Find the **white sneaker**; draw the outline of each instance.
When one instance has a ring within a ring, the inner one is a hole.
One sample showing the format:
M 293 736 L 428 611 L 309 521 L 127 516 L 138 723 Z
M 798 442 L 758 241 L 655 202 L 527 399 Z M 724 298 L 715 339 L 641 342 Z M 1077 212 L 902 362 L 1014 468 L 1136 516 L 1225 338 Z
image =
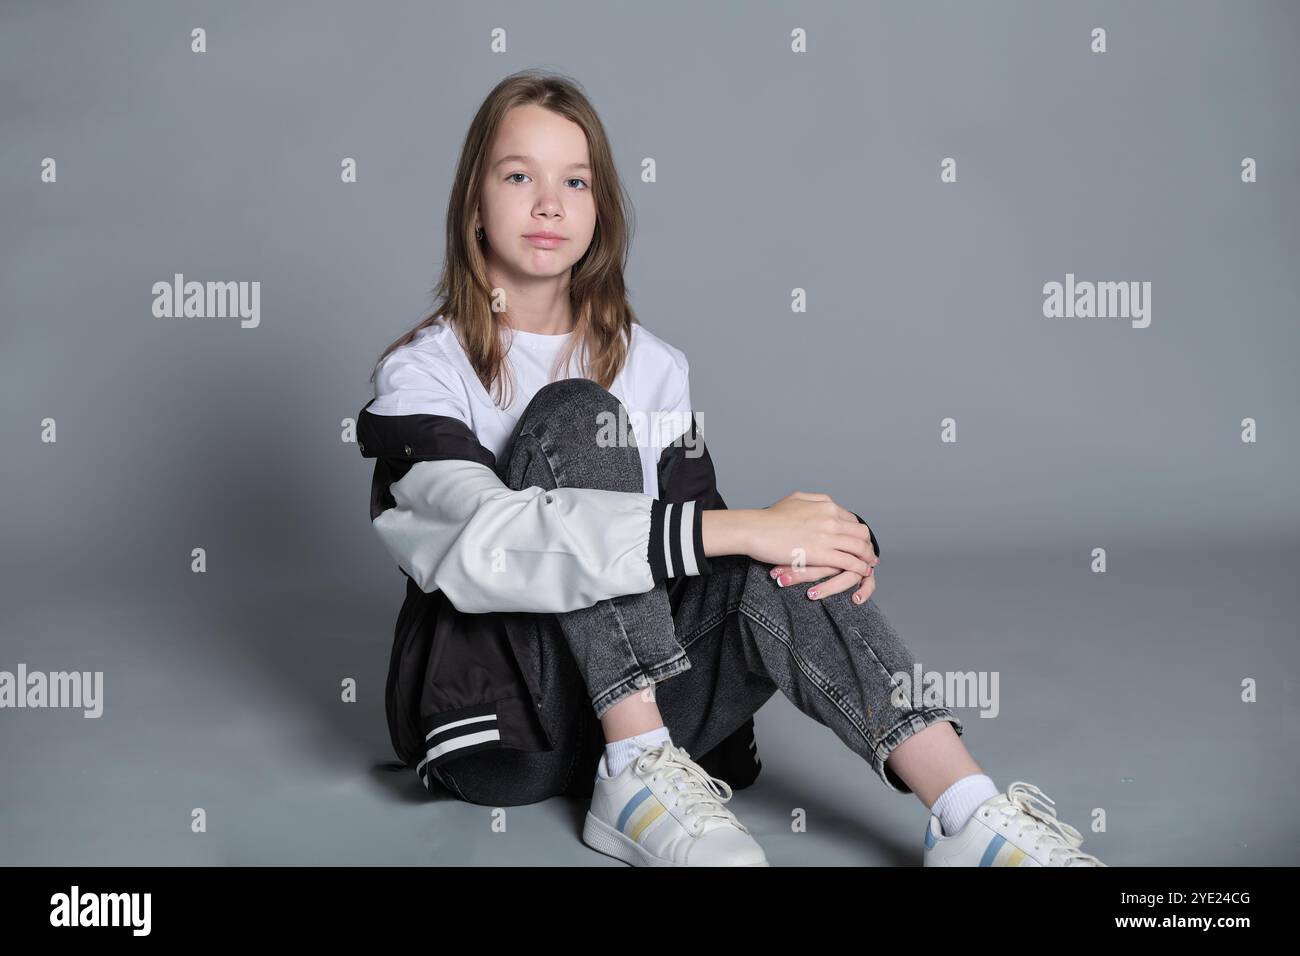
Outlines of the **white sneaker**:
M 1052 800 L 1031 784 L 1016 781 L 1006 791 L 989 798 L 977 808 L 962 829 L 953 835 L 944 837 L 938 816 L 930 815 L 926 833 L 923 866 L 1052 866 L 1107 866 L 1096 857 L 1078 849 L 1082 842 L 1080 831 L 1056 819 Z
M 667 743 L 645 749 L 615 777 L 607 777 L 608 767 L 602 755 L 582 836 L 583 842 L 594 849 L 635 866 L 769 866 L 763 850 L 750 833 L 724 805 L 733 795 L 727 782 L 709 775 L 682 749 Z

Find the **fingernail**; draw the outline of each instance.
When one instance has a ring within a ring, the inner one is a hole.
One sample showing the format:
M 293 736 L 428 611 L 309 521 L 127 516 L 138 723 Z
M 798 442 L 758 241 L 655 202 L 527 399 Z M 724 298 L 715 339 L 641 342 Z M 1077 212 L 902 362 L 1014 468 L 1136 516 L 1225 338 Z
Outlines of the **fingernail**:
M 852 596 L 855 603 L 861 603 L 862 598 L 860 593 L 856 593 Z
M 777 579 L 779 586 L 783 587 L 788 585 L 790 581 L 789 575 L 783 574 Z
M 816 598 L 818 592 L 814 589 L 809 591 L 808 594 L 809 598 Z
M 774 568 L 769 572 L 769 576 L 774 579 L 777 578 L 780 573 L 780 568 Z

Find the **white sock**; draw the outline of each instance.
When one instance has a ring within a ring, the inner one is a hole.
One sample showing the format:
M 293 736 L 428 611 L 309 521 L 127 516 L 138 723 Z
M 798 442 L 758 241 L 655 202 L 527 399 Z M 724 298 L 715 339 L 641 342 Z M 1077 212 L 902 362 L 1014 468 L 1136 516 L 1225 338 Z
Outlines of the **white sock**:
M 990 777 L 984 774 L 971 774 L 956 781 L 939 796 L 931 809 L 932 813 L 939 817 L 944 836 L 951 836 L 962 829 L 976 809 L 989 798 L 1000 792 Z
M 630 763 L 647 748 L 672 742 L 667 726 L 661 726 L 624 739 L 607 743 L 605 750 L 605 764 L 600 775 L 607 777 L 617 776 Z

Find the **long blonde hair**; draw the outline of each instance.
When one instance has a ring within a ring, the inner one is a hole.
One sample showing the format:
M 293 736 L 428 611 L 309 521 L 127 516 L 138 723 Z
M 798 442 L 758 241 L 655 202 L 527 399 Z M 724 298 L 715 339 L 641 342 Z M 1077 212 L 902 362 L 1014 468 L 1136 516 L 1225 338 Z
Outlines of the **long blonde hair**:
M 609 389 L 626 359 L 633 324 L 639 322 L 627 299 L 623 274 L 628 254 L 632 205 L 618 176 L 608 137 L 591 103 L 575 81 L 558 74 L 527 70 L 507 76 L 488 94 L 471 123 L 463 144 L 447 208 L 445 257 L 441 277 L 433 292 L 437 304 L 424 320 L 385 348 L 369 376 L 372 383 L 381 362 L 394 350 L 406 344 L 443 314 L 450 323 L 482 384 L 500 406 L 505 394 L 505 352 L 498 315 L 491 310 L 491 290 L 482 248 L 474 236 L 474 220 L 487 170 L 490 148 L 506 113 L 518 105 L 536 104 L 572 121 L 585 131 L 589 151 L 596 216 L 595 230 L 587 253 L 570 268 L 570 296 L 574 317 L 574 334 L 557 361 L 557 367 L 565 367 L 579 343 L 585 346 L 582 374 Z

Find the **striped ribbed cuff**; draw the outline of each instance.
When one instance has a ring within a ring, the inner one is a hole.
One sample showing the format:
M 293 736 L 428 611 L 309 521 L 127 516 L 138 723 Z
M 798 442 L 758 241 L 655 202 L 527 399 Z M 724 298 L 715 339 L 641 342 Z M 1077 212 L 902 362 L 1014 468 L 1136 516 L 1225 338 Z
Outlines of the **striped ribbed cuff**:
M 705 555 L 702 539 L 702 518 L 703 508 L 700 501 L 668 502 L 652 498 L 648 553 L 653 579 L 656 584 L 667 579 L 684 575 L 691 576 L 709 573 L 710 565 Z

